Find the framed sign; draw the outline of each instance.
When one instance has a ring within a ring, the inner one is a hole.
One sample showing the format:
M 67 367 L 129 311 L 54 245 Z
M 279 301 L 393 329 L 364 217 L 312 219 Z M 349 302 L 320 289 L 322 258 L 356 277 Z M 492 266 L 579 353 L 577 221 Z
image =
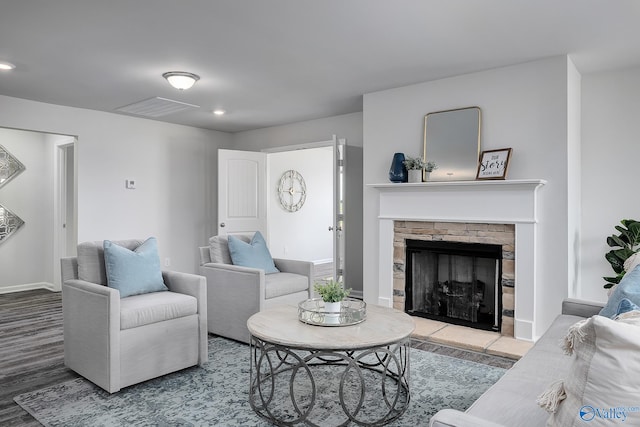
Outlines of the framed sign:
M 507 174 L 510 156 L 511 156 L 512 148 L 505 148 L 503 149 L 483 151 L 480 157 L 476 178 L 480 180 L 485 179 L 505 179 Z

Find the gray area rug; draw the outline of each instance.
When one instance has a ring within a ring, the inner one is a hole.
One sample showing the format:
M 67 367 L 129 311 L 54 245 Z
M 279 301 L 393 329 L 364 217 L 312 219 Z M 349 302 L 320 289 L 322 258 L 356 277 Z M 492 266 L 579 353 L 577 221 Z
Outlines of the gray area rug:
M 126 388 L 112 395 L 81 378 L 15 397 L 15 402 L 46 426 L 267 426 L 272 425 L 254 413 L 248 402 L 249 376 L 249 346 L 219 337 L 209 337 L 209 362 L 203 367 L 194 367 Z M 411 348 L 411 400 L 407 411 L 390 426 L 425 426 L 432 415 L 442 408 L 465 409 L 505 373 L 504 369 Z

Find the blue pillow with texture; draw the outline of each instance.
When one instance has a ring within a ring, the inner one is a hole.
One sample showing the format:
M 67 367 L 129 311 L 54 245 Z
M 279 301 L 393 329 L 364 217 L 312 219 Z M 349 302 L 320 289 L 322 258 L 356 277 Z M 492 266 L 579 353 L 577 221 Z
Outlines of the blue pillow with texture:
M 640 305 L 640 264 L 631 271 L 626 273 L 620 282 L 616 286 L 611 294 L 605 307 L 601 310 L 599 314 L 606 317 L 613 318 L 618 314 L 617 311 L 622 300 L 627 299 L 635 305 Z
M 264 270 L 265 274 L 278 273 L 279 271 L 275 266 L 273 259 L 267 247 L 265 239 L 258 230 L 248 244 L 238 238 L 231 235 L 228 236 L 228 245 L 232 261 L 234 265 L 256 268 Z
M 640 310 L 640 307 L 628 299 L 624 297 L 620 302 L 616 311 L 616 316 L 632 311 L 636 311 Z
M 134 295 L 168 290 L 163 281 L 156 239 L 152 237 L 144 242 L 133 251 L 118 245 L 108 240 L 103 241 L 106 274 L 108 287 L 118 289 L 122 298 Z

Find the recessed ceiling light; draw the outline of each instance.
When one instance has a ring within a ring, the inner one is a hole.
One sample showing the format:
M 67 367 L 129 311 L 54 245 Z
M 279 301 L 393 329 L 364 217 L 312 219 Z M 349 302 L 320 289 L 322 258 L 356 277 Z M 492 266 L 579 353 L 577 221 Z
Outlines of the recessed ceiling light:
M 0 62 L 0 70 L 5 71 L 7 71 L 15 69 L 17 67 L 13 64 L 8 62 L 1 61 L 3 62 Z
M 213 111 L 213 114 L 219 116 L 223 115 L 227 112 L 223 109 L 217 109 Z
M 181 90 L 185 90 L 190 88 L 201 78 L 197 75 L 192 73 L 179 71 L 171 71 L 163 74 L 162 76 L 175 88 Z

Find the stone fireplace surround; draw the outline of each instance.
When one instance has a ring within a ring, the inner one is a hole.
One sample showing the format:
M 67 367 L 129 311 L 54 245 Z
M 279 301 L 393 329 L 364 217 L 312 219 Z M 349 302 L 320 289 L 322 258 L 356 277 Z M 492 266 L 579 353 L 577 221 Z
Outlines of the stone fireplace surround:
M 394 305 L 394 268 L 395 250 L 394 246 L 396 221 L 450 223 L 463 225 L 476 224 L 513 225 L 515 238 L 513 266 L 513 334 L 515 338 L 532 341 L 536 322 L 534 309 L 540 297 L 536 292 L 537 261 L 536 252 L 537 230 L 537 191 L 547 181 L 534 179 L 528 180 L 432 182 L 411 184 L 407 183 L 369 184 L 379 192 L 379 215 L 378 304 L 390 307 Z M 506 333 L 508 324 L 502 327 Z
M 405 273 L 406 259 L 406 239 L 474 243 L 496 244 L 502 246 L 502 292 L 501 335 L 514 337 L 514 274 L 515 226 L 511 224 L 465 223 L 421 221 L 394 221 L 393 298 L 393 307 L 399 310 L 405 311 L 405 295 L 406 277 Z

